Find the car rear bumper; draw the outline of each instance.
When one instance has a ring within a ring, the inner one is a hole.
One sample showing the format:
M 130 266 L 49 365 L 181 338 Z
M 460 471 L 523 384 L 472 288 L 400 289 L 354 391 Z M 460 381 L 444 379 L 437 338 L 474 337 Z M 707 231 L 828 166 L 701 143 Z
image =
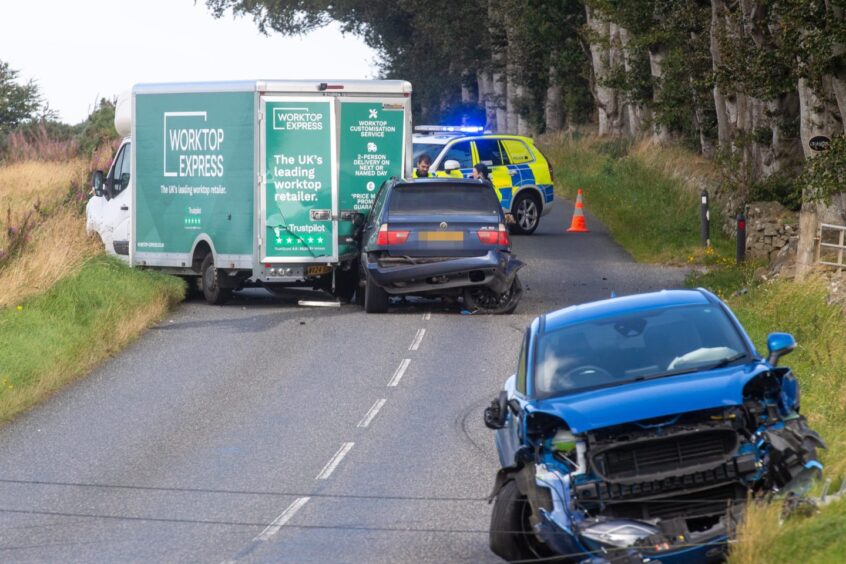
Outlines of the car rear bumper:
M 470 286 L 485 286 L 498 293 L 504 293 L 511 285 L 517 272 L 525 264 L 505 252 L 492 250 L 481 256 L 447 259 L 419 264 L 405 263 L 381 264 L 377 261 L 366 260 L 365 265 L 369 278 L 390 294 L 410 294 L 422 292 L 430 292 Z

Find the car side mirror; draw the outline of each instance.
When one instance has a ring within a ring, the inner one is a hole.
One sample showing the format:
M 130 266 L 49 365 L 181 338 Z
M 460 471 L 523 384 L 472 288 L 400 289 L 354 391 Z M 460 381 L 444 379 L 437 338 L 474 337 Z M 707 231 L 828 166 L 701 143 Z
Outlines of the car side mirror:
M 484 422 L 487 427 L 494 430 L 501 429 L 505 426 L 508 413 L 508 404 L 507 393 L 504 389 L 495 400 L 492 401 L 490 406 L 485 409 L 484 414 Z
M 769 353 L 767 360 L 772 366 L 776 366 L 781 357 L 791 352 L 796 348 L 797 344 L 793 336 L 787 333 L 770 333 L 767 338 L 767 345 Z
M 455 170 L 459 170 L 461 167 L 459 161 L 455 160 L 446 160 L 444 164 L 444 169 L 447 173 L 448 172 Z
M 104 174 L 101 170 L 97 170 L 92 173 L 91 183 L 93 191 L 96 197 L 102 197 L 104 193 L 103 190 L 104 178 Z

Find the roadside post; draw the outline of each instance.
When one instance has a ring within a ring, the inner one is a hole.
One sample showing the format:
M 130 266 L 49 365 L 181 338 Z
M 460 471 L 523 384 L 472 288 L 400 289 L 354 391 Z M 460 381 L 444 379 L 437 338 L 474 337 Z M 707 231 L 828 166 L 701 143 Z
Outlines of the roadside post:
M 745 261 L 746 235 L 746 219 L 744 213 L 740 212 L 737 216 L 736 258 L 736 263 L 740 264 Z
M 708 190 L 703 189 L 701 192 L 700 217 L 700 233 L 701 245 L 704 247 L 710 247 L 710 225 L 709 202 Z

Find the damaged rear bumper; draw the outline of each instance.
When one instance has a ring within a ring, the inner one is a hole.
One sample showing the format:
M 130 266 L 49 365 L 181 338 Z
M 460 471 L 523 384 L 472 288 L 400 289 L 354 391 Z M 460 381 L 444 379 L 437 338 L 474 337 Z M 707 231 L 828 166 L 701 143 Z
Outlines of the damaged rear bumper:
M 507 253 L 493 250 L 481 256 L 472 257 L 446 258 L 440 260 L 415 263 L 414 259 L 388 261 L 368 258 L 365 265 L 369 278 L 390 294 L 405 294 L 440 291 L 471 286 L 484 286 L 499 294 L 506 292 L 511 286 L 517 271 L 525 264 Z

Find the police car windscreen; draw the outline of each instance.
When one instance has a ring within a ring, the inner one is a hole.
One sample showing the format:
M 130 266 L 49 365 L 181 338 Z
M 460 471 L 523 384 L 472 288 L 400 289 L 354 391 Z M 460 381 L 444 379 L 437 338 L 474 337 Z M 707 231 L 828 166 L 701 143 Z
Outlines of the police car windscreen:
M 500 211 L 500 205 L 492 189 L 485 185 L 463 184 L 442 184 L 436 185 L 426 184 L 398 186 L 392 195 L 389 204 L 389 214 L 398 215 L 430 215 L 451 214 L 474 215 L 498 215 Z
M 443 148 L 444 144 L 418 143 L 413 143 L 413 163 L 417 163 L 420 157 L 425 153 L 430 158 L 430 162 L 433 162 Z

